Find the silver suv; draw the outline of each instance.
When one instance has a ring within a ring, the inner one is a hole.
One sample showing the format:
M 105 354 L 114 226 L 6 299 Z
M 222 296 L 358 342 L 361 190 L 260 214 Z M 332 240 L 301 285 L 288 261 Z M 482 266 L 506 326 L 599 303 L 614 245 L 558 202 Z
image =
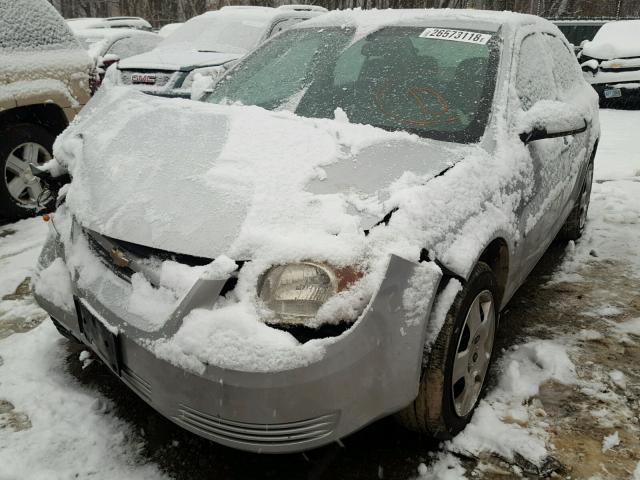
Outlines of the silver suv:
M 30 164 L 40 165 L 51 159 L 52 145 L 57 135 L 62 132 L 80 109 L 90 98 L 90 78 L 92 78 L 93 62 L 52 5 L 44 0 L 0 0 L 0 66 L 0 158 L 0 217 L 6 220 L 12 220 L 33 214 L 43 190 L 38 179 L 31 174 Z

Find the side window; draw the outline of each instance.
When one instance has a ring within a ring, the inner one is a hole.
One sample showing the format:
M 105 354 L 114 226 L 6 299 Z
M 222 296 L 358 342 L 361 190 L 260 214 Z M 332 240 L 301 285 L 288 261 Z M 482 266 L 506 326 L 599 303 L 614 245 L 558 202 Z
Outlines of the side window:
M 156 38 L 153 36 L 149 36 L 136 36 L 120 39 L 113 43 L 107 51 L 106 54 L 112 54 L 117 55 L 121 60 L 137 54 L 143 53 L 155 48 L 161 40 L 161 38 Z
M 557 98 L 554 78 L 551 70 L 550 63 L 547 59 L 545 47 L 538 34 L 531 34 L 523 39 L 519 52 L 517 67 L 516 82 L 516 89 L 524 110 L 528 110 L 534 104 L 540 100 L 554 100 Z
M 569 50 L 562 40 L 550 34 L 543 34 L 544 41 L 546 45 L 553 63 L 553 71 L 557 86 L 560 91 L 566 91 L 581 83 L 582 75 L 577 59 Z
M 271 31 L 270 36 L 276 35 L 278 33 L 302 21 L 302 19 L 294 18 L 290 18 L 281 21 L 275 24 Z

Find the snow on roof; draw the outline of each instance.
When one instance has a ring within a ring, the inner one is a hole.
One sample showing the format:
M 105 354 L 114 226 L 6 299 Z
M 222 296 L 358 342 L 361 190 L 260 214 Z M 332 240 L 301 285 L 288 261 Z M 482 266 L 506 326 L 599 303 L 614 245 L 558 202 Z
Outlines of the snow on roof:
M 617 21 L 604 24 L 599 30 L 592 41 L 588 42 L 584 45 L 583 53 L 588 56 L 600 59 L 609 59 L 640 56 L 640 20 L 627 20 L 625 21 Z
M 281 15 L 291 15 L 291 12 L 295 9 L 285 8 L 278 8 L 254 6 L 238 6 L 226 6 L 219 10 L 211 11 L 206 12 L 198 17 L 239 16 L 246 18 L 249 16 L 262 19 L 266 22 L 271 20 L 275 17 Z M 305 9 L 304 12 L 320 12 L 316 9 Z
M 128 28 L 126 27 L 137 28 L 150 29 L 151 25 L 145 20 L 139 17 L 109 17 L 107 18 L 91 17 L 81 18 L 67 19 L 66 21 L 70 28 L 75 32 L 86 29 L 95 28 L 111 28 L 115 27 L 120 28 Z
M 103 28 L 88 28 L 79 30 L 73 33 L 80 38 L 100 38 L 111 39 L 124 37 L 128 37 L 134 35 L 155 35 L 154 33 L 132 28 L 119 28 L 115 29 Z
M 74 49 L 81 48 L 60 15 L 50 3 L 37 0 L 12 0 L 10 1 L 0 1 L 0 50 L 33 51 L 40 51 L 62 49 Z M 3 60 L 0 64 L 4 73 L 6 64 Z
M 458 21 L 462 24 L 479 24 L 478 28 L 496 32 L 500 26 L 505 24 L 520 25 L 538 23 L 548 21 L 536 16 L 504 11 L 500 12 L 469 9 L 381 9 L 364 10 L 358 9 L 334 10 L 306 22 L 303 26 L 341 26 L 350 25 L 359 28 L 372 29 L 379 28 L 385 25 L 400 24 L 425 24 L 433 21 L 448 20 Z

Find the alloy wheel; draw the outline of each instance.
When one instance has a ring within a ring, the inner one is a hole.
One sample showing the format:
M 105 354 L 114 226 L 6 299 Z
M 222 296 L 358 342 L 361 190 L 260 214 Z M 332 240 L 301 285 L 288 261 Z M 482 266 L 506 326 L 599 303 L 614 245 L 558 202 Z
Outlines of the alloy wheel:
M 15 201 L 24 206 L 29 207 L 36 206 L 43 189 L 38 178 L 33 176 L 29 165 L 42 165 L 51 159 L 51 155 L 46 148 L 39 144 L 34 142 L 28 142 L 20 145 L 11 151 L 6 161 L 5 167 L 4 178 L 9 193 Z
M 493 295 L 489 290 L 483 290 L 476 296 L 468 310 L 460 335 L 453 364 L 451 385 L 454 408 L 457 415 L 463 417 L 469 414 L 473 409 L 480 395 L 492 354 L 496 324 L 496 316 Z

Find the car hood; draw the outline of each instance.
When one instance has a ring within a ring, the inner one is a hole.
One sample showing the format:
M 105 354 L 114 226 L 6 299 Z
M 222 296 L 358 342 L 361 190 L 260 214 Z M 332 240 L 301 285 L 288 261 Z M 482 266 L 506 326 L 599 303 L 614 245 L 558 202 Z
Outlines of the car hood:
M 113 87 L 96 96 L 74 124 L 64 132 L 56 144 L 55 155 L 59 162 L 67 165 L 73 178 L 67 197 L 67 204 L 79 222 L 85 227 L 114 238 L 173 252 L 211 258 L 224 254 L 234 258 L 248 258 L 267 245 L 296 248 L 306 245 L 329 244 L 339 237 L 360 236 L 394 206 L 387 203 L 390 193 L 411 185 L 423 184 L 461 159 L 468 148 L 424 139 L 402 132 L 387 132 L 377 128 L 334 120 L 300 118 L 288 112 L 270 112 L 257 107 L 214 105 L 186 100 L 156 98 L 122 87 Z
M 193 50 L 181 50 L 161 48 L 157 48 L 148 52 L 125 59 L 120 61 L 118 68 L 131 70 L 136 69 L 146 69 L 176 71 L 177 70 L 188 71 L 195 68 L 221 65 L 240 58 L 240 54 L 214 52 L 204 52 Z

